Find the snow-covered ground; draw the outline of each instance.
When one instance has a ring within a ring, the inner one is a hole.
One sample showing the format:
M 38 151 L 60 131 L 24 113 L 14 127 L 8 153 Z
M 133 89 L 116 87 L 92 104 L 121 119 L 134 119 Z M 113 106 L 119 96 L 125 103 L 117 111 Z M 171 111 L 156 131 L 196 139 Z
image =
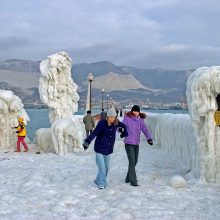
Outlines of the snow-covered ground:
M 93 146 L 86 152 L 82 150 L 63 156 L 58 156 L 52 153 L 46 154 L 34 154 L 37 150 L 34 145 L 29 145 L 30 149 L 29 153 L 14 153 L 12 150 L 9 152 L 1 150 L 0 155 L 0 219 L 33 220 L 42 220 L 101 219 L 192 219 L 220 219 L 220 185 L 204 183 L 200 181 L 192 181 L 188 182 L 186 187 L 176 190 L 167 184 L 170 178 L 176 174 L 185 175 L 188 170 L 180 166 L 180 162 L 171 160 L 163 148 L 159 148 L 156 146 L 149 147 L 143 139 L 140 148 L 139 161 L 136 169 L 140 187 L 133 187 L 124 182 L 128 163 L 122 140 L 117 139 L 114 152 L 112 156 L 110 170 L 108 178 L 109 186 L 105 189 L 99 190 L 93 182 L 97 171 Z

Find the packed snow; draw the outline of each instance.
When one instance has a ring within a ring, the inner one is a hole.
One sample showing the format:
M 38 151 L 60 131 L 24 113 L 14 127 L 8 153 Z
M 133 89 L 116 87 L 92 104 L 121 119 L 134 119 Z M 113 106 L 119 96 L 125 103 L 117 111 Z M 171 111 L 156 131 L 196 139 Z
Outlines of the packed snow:
M 185 219 L 207 220 L 220 219 L 219 200 L 220 202 L 220 186 L 215 184 L 209 184 L 198 181 L 193 183 L 187 182 L 186 186 L 177 189 L 169 185 L 172 177 L 178 175 L 184 178 L 185 168 L 180 165 L 179 161 L 173 160 L 174 156 L 167 153 L 164 148 L 159 147 L 155 145 L 151 147 L 147 144 L 146 140 L 142 138 L 140 148 L 139 161 L 136 168 L 139 187 L 133 187 L 124 182 L 127 171 L 128 161 L 122 140 L 118 138 L 115 144 L 114 152 L 112 155 L 110 169 L 108 177 L 108 187 L 100 191 L 93 182 L 97 172 L 97 167 L 95 161 L 95 155 L 93 151 L 93 146 L 91 145 L 88 151 L 81 150 L 75 153 L 71 153 L 63 156 L 58 156 L 52 153 L 34 154 L 39 150 L 33 145 L 29 145 L 30 149 L 28 153 L 17 153 L 11 152 L 5 153 L 1 150 L 0 157 L 0 167 L 1 171 L 0 180 L 0 219 L 4 220 L 8 219 L 13 220 L 46 220 L 99 219 L 160 219 L 187 220 Z M 180 182 L 176 180 L 176 184 Z
M 143 135 L 141 138 L 139 161 L 136 168 L 139 187 L 133 187 L 124 182 L 127 171 L 128 163 L 123 141 L 118 136 L 115 145 L 114 152 L 112 155 L 110 169 L 108 177 L 108 187 L 100 191 L 93 182 L 97 173 L 97 169 L 92 143 L 88 151 L 80 149 L 76 152 L 58 156 L 52 153 L 48 153 L 34 154 L 42 151 L 34 145 L 29 144 L 30 150 L 28 153 L 0 152 L 0 163 L 1 171 L 0 182 L 1 186 L 0 194 L 1 198 L 0 213 L 1 219 L 6 219 L 27 220 L 31 219 L 42 220 L 53 219 L 57 220 L 86 219 L 171 219 L 179 220 L 192 219 L 220 219 L 219 203 L 220 199 L 220 185 L 208 183 L 202 181 L 187 173 L 190 168 L 189 163 L 185 159 L 188 154 L 186 150 L 182 152 L 182 158 L 179 149 L 175 149 L 173 142 L 178 146 L 181 142 L 186 143 L 180 134 L 179 128 L 186 130 L 188 129 L 186 120 L 189 115 L 159 114 L 148 114 L 146 121 L 154 136 L 155 144 L 151 147 L 147 143 Z M 188 139 L 189 143 L 194 139 Z M 159 130 L 163 125 L 164 129 Z M 83 116 L 78 116 L 80 120 Z M 183 125 L 178 127 L 178 123 Z M 172 134 L 169 139 L 170 131 Z M 176 141 L 172 140 L 175 136 Z

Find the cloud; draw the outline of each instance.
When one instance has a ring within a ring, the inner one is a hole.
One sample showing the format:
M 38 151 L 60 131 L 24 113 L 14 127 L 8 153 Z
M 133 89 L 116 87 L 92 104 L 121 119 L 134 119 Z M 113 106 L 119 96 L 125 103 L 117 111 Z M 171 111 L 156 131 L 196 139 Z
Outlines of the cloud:
M 0 38 L 0 49 L 2 50 L 11 50 L 11 49 L 20 47 L 27 46 L 29 43 L 29 39 L 24 37 L 23 37 L 9 36 L 11 37 Z M 3 52 L 5 51 L 1 51 Z
M 0 24 L 1 28 L 0 49 L 5 51 L 0 55 L 0 59 L 8 59 L 13 58 L 39 60 L 43 59 L 47 56 L 60 50 L 67 50 L 75 61 L 86 62 L 91 62 L 103 60 L 108 60 L 118 65 L 125 65 L 146 68 L 154 68 L 152 67 L 187 69 L 201 65 L 207 64 L 211 65 L 216 63 L 217 58 L 213 54 L 219 55 L 220 35 L 220 30 L 217 28 L 220 17 L 220 1 L 214 0 L 209 2 L 202 0 L 185 1 L 179 0 L 139 0 L 135 1 L 131 0 L 85 0 L 81 1 L 75 0 L 57 0 L 49 1 L 41 0 L 35 1 L 23 0 L 22 3 L 18 0 L 6 1 L 1 4 L 0 13 Z M 204 50 L 206 54 L 200 53 Z

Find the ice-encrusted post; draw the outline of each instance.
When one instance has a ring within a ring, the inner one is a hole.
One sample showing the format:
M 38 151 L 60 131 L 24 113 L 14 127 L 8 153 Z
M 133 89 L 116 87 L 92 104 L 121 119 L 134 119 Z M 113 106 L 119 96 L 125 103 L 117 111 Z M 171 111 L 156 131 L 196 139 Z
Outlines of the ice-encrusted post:
M 72 152 L 81 147 L 83 138 L 83 128 L 81 128 L 81 124 L 79 117 L 72 115 L 78 110 L 78 106 L 79 96 L 77 92 L 78 87 L 73 81 L 71 77 L 71 72 L 72 62 L 70 58 L 66 52 L 59 52 L 50 56 L 45 60 L 40 63 L 40 68 L 42 75 L 39 81 L 39 90 L 41 101 L 47 105 L 48 105 L 50 122 L 52 123 L 50 131 L 47 130 L 47 140 L 41 138 L 43 130 L 42 129 L 36 132 L 35 140 L 38 140 L 37 146 L 44 146 L 43 150 L 47 152 L 51 151 L 55 151 L 59 155 L 66 154 Z M 46 143 L 40 143 L 42 139 Z M 51 141 L 53 144 L 52 148 L 50 145 Z
M 78 87 L 73 81 L 71 77 L 71 73 L 72 61 L 66 52 L 59 52 L 47 57 L 47 59 L 41 62 L 40 65 L 41 76 L 39 82 L 39 91 L 41 100 L 44 104 L 48 105 L 49 111 L 49 117 L 51 123 L 58 119 L 67 118 L 71 118 L 74 113 L 78 110 L 78 106 L 79 96 L 77 92 Z
M 195 134 L 197 145 L 197 149 L 196 162 L 200 170 L 199 177 L 203 180 L 210 182 L 220 182 L 220 129 L 216 125 L 214 119 L 214 114 L 217 109 L 216 97 L 220 92 L 220 66 L 214 66 L 209 68 L 205 67 L 199 68 L 190 75 L 187 81 L 187 90 L 186 92 L 189 111 L 193 126 Z
M 14 146 L 15 148 L 16 144 L 17 136 L 14 132 L 17 131 L 14 129 L 13 131 L 12 127 L 14 127 L 18 125 L 18 119 L 19 117 L 23 117 L 25 122 L 25 124 L 30 120 L 24 108 L 23 109 L 24 106 L 21 99 L 17 96 L 11 91 L 7 90 L 0 90 L 0 124 L 3 126 L 0 126 L 0 149 L 9 149 Z

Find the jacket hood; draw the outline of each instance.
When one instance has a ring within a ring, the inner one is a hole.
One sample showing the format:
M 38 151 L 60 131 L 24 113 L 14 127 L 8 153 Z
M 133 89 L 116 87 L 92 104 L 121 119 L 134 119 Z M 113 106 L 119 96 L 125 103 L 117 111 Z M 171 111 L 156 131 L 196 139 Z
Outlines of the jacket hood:
M 140 111 L 139 117 L 137 117 L 132 113 L 134 112 L 130 111 L 126 113 L 126 116 L 135 120 L 139 120 L 141 117 L 141 119 L 145 119 L 146 118 L 146 114 L 141 112 Z

